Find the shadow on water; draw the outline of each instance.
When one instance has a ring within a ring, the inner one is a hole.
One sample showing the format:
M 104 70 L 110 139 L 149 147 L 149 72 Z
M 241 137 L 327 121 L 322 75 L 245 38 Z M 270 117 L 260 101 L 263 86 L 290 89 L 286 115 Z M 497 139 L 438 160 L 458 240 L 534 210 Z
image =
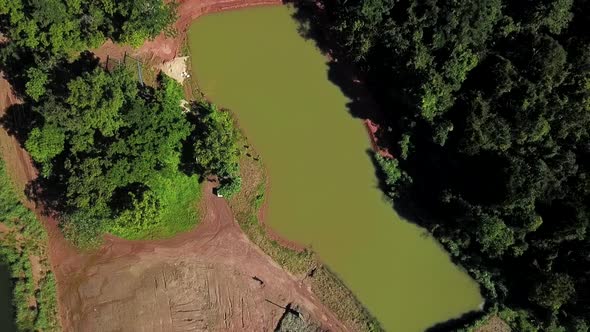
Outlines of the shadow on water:
M 373 121 L 373 123 L 386 124 L 386 118 L 382 116 L 383 113 L 373 97 L 366 87 L 365 83 L 366 81 L 361 72 L 355 68 L 353 64 L 338 56 L 343 53 L 335 42 L 329 37 L 327 32 L 324 27 L 328 25 L 326 16 L 323 9 L 314 1 L 287 1 L 295 10 L 292 16 L 298 24 L 298 31 L 301 36 L 308 40 L 313 41 L 318 49 L 328 57 L 328 78 L 350 101 L 347 106 L 349 114 L 356 118 Z M 380 143 L 380 147 L 389 151 L 389 146 L 386 145 L 386 131 L 387 125 L 382 125 L 375 134 Z
M 346 50 L 340 49 L 335 40 L 325 27 L 330 26 L 329 18 L 325 9 L 315 1 L 287 1 L 295 10 L 292 16 L 298 24 L 298 33 L 306 39 L 313 41 L 318 49 L 329 57 L 328 66 L 328 78 L 350 101 L 347 106 L 349 114 L 355 118 L 372 121 L 380 126 L 375 134 L 379 148 L 388 151 L 394 151 L 391 129 L 392 121 L 385 113 L 381 106 L 369 90 L 367 79 L 361 70 L 346 59 Z M 396 200 L 395 204 L 390 200 L 392 207 L 402 218 L 430 230 L 425 220 L 416 220 L 420 218 L 414 213 L 416 207 L 412 199 Z M 385 181 L 385 175 L 381 170 L 371 149 L 366 151 L 374 166 L 379 187 L 387 198 L 387 188 Z M 404 107 L 400 103 L 399 107 Z
M 8 267 L 0 263 L 0 326 L 2 331 L 9 332 L 16 332 L 17 330 L 15 324 L 14 310 L 12 303 L 12 287 L 13 287 L 10 274 Z
M 465 326 L 467 324 L 483 317 L 485 313 L 481 311 L 470 311 L 457 318 L 451 319 L 447 321 L 440 323 L 434 325 L 426 330 L 426 332 L 438 332 L 455 331 L 460 328 Z
M 328 78 L 350 101 L 347 105 L 349 114 L 355 118 L 371 121 L 379 125 L 376 135 L 378 147 L 392 153 L 396 151 L 394 144 L 400 139 L 399 133 L 392 132 L 390 128 L 399 128 L 402 113 L 413 112 L 411 104 L 403 94 L 390 91 L 386 92 L 395 95 L 396 104 L 386 101 L 382 102 L 369 92 L 372 78 L 364 77 L 363 68 L 357 68 L 346 58 L 347 50 L 339 48 L 334 36 L 329 31 L 330 22 L 329 11 L 316 1 L 287 1 L 294 9 L 293 18 L 297 21 L 299 34 L 306 39 L 313 41 L 318 49 L 328 56 Z M 420 141 L 413 142 L 416 147 L 433 153 L 422 154 L 422 160 L 403 161 L 406 169 L 417 169 L 416 174 L 425 175 L 413 181 L 412 188 L 394 200 L 387 195 L 388 187 L 385 183 L 386 176 L 381 169 L 372 150 L 365 151 L 374 166 L 379 188 L 397 214 L 404 219 L 425 229 L 424 236 L 431 236 L 441 221 L 435 216 L 440 216 L 442 212 L 432 203 L 441 200 L 437 195 L 445 185 L 451 181 L 465 183 L 465 188 L 479 188 L 484 187 L 495 188 L 499 182 L 497 171 L 497 161 L 490 160 L 489 163 L 476 165 L 468 160 L 460 160 L 470 168 L 457 168 L 461 163 L 454 158 L 466 158 L 461 156 L 449 155 L 449 151 L 429 140 L 432 135 L 429 128 L 419 126 L 415 128 Z M 453 331 L 482 316 L 484 311 L 471 311 L 459 317 L 432 326 L 426 331 Z M 488 183 L 474 183 L 475 176 L 469 176 L 476 170 L 481 173 L 482 169 L 489 171 Z M 457 257 L 451 256 L 453 263 L 462 267 L 462 263 Z M 482 200 L 493 199 L 489 197 L 481 197 Z M 485 290 L 480 287 L 480 292 L 485 295 Z M 472 193 L 481 196 L 481 191 Z M 487 193 L 494 195 L 494 189 Z M 392 109 L 400 114 L 393 114 Z M 452 213 L 449 218 L 453 218 Z

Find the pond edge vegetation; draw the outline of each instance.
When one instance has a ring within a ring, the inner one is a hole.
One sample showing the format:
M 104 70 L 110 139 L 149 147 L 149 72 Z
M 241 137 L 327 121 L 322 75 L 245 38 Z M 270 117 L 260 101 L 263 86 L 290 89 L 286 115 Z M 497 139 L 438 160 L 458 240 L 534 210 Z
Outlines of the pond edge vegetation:
M 277 235 L 270 234 L 268 227 L 260 218 L 260 210 L 263 206 L 268 185 L 270 180 L 267 175 L 262 160 L 250 143 L 246 140 L 245 135 L 240 134 L 240 145 L 248 151 L 240 155 L 240 169 L 242 173 L 243 183 L 242 190 L 228 200 L 240 227 L 250 240 L 282 267 L 292 274 L 311 289 L 321 302 L 336 314 L 339 320 L 356 331 L 383 331 L 379 322 L 363 305 L 337 275 L 321 262 L 320 258 L 311 249 L 296 250 L 283 245 Z

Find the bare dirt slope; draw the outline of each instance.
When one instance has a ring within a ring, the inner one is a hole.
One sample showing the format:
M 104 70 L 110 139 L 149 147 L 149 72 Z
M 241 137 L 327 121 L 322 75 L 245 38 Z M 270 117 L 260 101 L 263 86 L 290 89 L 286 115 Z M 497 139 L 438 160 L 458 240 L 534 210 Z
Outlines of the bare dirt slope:
M 316 321 L 333 331 L 345 329 L 325 307 L 297 280 L 281 268 L 249 241 L 235 222 L 226 201 L 211 194 L 212 184 L 208 183 L 205 187 L 203 202 L 205 212 L 202 222 L 195 231 L 181 235 L 170 240 L 133 242 L 109 237 L 101 250 L 87 257 L 88 264 L 75 272 L 67 266 L 58 266 L 58 274 L 63 282 L 60 286 L 60 301 L 65 309 L 62 316 L 66 330 L 83 331 L 205 331 L 272 331 L 289 303 L 297 304 Z

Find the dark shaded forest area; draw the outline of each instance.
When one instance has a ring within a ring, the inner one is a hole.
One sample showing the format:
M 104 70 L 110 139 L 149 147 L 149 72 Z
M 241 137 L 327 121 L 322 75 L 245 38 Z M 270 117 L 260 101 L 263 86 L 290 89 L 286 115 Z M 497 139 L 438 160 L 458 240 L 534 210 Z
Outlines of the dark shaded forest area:
M 398 209 L 411 220 L 430 230 L 452 255 L 480 284 L 487 300 L 486 312 L 500 314 L 515 331 L 588 331 L 590 319 L 590 241 L 587 234 L 590 212 L 590 2 L 586 0 L 504 1 L 500 0 L 415 1 L 401 0 L 343 0 L 326 2 L 323 10 L 330 27 L 326 39 L 337 41 L 333 51 L 340 57 L 354 63 L 367 79 L 367 83 L 382 108 L 380 139 L 397 158 L 393 161 L 377 158 L 384 174 L 383 185 Z

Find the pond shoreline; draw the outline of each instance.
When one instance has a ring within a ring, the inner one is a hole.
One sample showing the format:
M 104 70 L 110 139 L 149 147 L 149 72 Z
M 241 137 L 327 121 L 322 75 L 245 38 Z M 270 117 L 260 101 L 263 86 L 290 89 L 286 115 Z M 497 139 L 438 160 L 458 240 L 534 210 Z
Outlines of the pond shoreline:
M 471 279 L 451 263 L 447 253 L 433 240 L 422 236 L 423 230 L 400 219 L 383 199 L 383 194 L 377 187 L 373 162 L 374 144 L 366 138 L 375 127 L 359 126 L 359 120 L 375 120 L 378 114 L 372 114 L 361 82 L 343 61 L 326 59 L 330 53 L 321 52 L 301 26 L 292 8 L 278 6 L 212 15 L 197 20 L 190 31 L 193 73 L 206 97 L 221 106 L 235 112 L 250 141 L 263 156 L 271 183 L 265 209 L 255 217 L 295 242 L 308 244 L 377 316 L 387 322 L 386 327 L 418 331 L 467 311 L 479 304 L 479 295 Z M 465 296 L 451 295 L 451 289 L 460 292 Z M 440 276 L 435 280 L 426 277 L 434 273 Z M 262 197 L 262 188 L 254 197 Z
M 172 27 L 176 30 L 176 35 L 171 38 L 167 37 L 165 33 L 162 33 L 153 40 L 145 42 L 136 52 L 139 55 L 147 55 L 160 62 L 172 60 L 180 54 L 182 45 L 187 35 L 188 28 L 194 20 L 204 15 L 227 11 L 255 7 L 284 5 L 283 1 L 279 0 L 231 0 L 227 1 L 213 0 L 187 0 L 185 1 L 179 1 L 180 4 L 177 10 L 179 17 Z

